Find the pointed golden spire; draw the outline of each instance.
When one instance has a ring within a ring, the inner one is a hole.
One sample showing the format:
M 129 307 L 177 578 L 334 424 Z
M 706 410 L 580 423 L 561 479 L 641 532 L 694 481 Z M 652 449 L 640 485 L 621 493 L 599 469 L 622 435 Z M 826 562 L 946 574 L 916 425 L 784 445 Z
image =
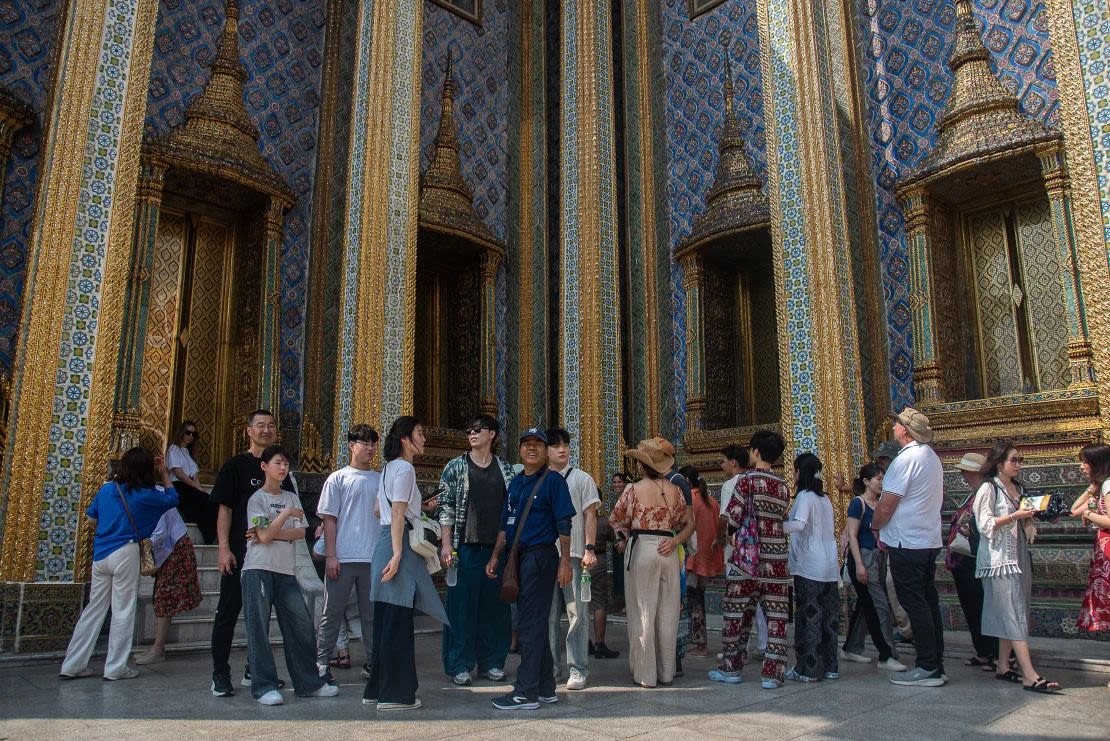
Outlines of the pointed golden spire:
M 183 125 L 167 134 L 150 139 L 144 144 L 145 151 L 160 155 L 174 164 L 238 182 L 251 188 L 277 196 L 290 204 L 296 197 L 277 173 L 262 156 L 258 146 L 259 132 L 247 112 L 244 101 L 244 85 L 247 75 L 239 57 L 239 38 L 238 34 L 239 0 L 225 0 L 225 23 L 217 45 L 217 54 L 210 67 L 211 75 L 202 91 L 187 108 Z
M 452 75 L 452 57 L 448 51 L 441 101 L 441 116 L 430 164 L 421 177 L 419 218 L 422 225 L 444 231 L 460 233 L 473 240 L 489 246 L 499 245 L 487 226 L 474 210 L 473 194 L 461 173 L 460 147 L 458 139 L 458 125 L 455 114 L 454 101 L 457 87 Z
M 735 112 L 734 89 L 731 68 L 731 42 L 726 40 L 724 60 L 724 120 L 721 131 L 718 162 L 713 185 L 706 198 L 706 210 L 695 221 L 691 234 L 679 248 L 678 252 L 685 252 L 715 237 L 770 225 L 769 203 L 762 191 L 762 181 L 755 173 L 746 155 L 743 128 Z
M 995 155 L 1008 149 L 1015 150 L 1061 137 L 1059 133 L 1022 114 L 1016 97 L 1005 89 L 990 67 L 990 53 L 981 40 L 972 0 L 956 0 L 955 40 L 948 62 L 953 74 L 951 93 L 937 128 L 937 143 L 914 174 L 906 180 L 907 184 L 938 174 L 963 163 L 988 155 Z

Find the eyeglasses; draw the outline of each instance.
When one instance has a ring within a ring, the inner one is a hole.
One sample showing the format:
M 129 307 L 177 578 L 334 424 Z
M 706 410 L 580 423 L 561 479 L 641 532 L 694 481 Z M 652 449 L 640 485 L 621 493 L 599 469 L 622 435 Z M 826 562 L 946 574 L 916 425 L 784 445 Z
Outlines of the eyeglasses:
M 465 432 L 468 435 L 475 435 L 480 434 L 484 430 L 488 430 L 493 431 L 486 427 L 472 427 L 466 429 Z
M 277 426 L 274 422 L 265 423 L 260 422 L 249 426 L 262 431 L 269 430 L 277 430 Z
M 1023 456 L 1013 456 L 1008 459 L 1008 462 L 1015 464 L 1023 464 L 1025 460 Z

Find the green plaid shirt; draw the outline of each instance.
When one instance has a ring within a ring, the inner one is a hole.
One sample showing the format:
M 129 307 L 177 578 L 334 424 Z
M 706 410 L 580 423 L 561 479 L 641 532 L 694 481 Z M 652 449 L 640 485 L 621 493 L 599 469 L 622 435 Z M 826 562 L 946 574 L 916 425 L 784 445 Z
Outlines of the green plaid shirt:
M 452 526 L 452 549 L 457 550 L 462 536 L 465 531 L 468 512 L 469 496 L 469 482 L 467 453 L 450 460 L 445 467 L 441 476 L 437 491 L 439 502 L 439 523 L 443 526 Z M 506 491 L 510 482 L 515 475 L 511 465 L 499 457 L 494 455 L 494 462 L 499 466 L 505 481 Z

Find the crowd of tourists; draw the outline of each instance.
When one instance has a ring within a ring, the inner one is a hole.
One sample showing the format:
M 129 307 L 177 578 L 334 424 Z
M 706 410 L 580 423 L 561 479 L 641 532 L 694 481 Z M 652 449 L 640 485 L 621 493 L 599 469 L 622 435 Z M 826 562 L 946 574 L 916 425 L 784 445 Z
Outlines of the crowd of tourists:
M 909 407 L 893 417 L 893 439 L 853 479 L 844 530 L 838 534 L 822 461 L 810 451 L 793 459 L 790 482 L 777 472 L 786 443 L 776 431 L 764 430 L 721 451 L 721 471 L 728 477 L 717 499 L 694 467 L 675 470 L 675 448 L 664 438 L 647 439 L 625 453 L 637 477 L 613 474 L 607 515 L 597 483 L 571 461 L 571 435 L 564 428 L 529 428 L 520 435 L 517 466 L 496 455 L 502 432 L 497 419 L 479 414 L 465 430 L 470 450 L 447 463 L 434 494 L 423 497 L 413 463 L 426 447 L 422 425 L 411 415 L 396 419 L 381 445 L 373 427 L 357 424 L 347 432 L 349 464 L 327 477 L 316 507 L 319 527 L 311 528 L 271 413 L 257 410 L 247 420 L 248 449 L 224 463 L 208 496 L 201 487 L 192 453 L 198 425 L 187 420 L 164 457 L 139 446 L 125 453 L 86 511 L 94 527 L 91 597 L 76 626 L 60 673 L 63 680 L 91 676 L 88 662 L 110 605 L 112 614 L 104 680 L 132 679 L 140 665 L 163 661 L 170 620 L 202 602 L 195 558 L 185 522 L 196 522 L 205 542 L 217 544 L 221 582 L 211 641 L 213 696 L 234 696 L 230 658 L 236 623 L 243 612 L 248 651 L 241 683 L 264 706 L 285 702 L 270 640 L 270 613 L 276 614 L 288 675 L 296 697 L 328 697 L 340 693 L 331 669 L 351 667 L 348 639 L 359 635 L 366 648 L 364 701 L 382 711 L 419 709 L 414 623 L 417 610 L 442 624 L 442 669 L 456 686 L 505 681 L 508 654 L 521 656 L 511 686 L 492 705 L 505 711 L 558 702 L 558 684 L 573 692 L 589 686 L 591 661 L 618 657 L 605 643 L 607 615 L 623 594 L 632 684 L 645 688 L 668 686 L 683 673 L 683 657 L 710 655 L 705 606 L 707 581 L 724 575 L 722 647 L 708 681 L 742 683 L 754 622 L 761 688 L 838 679 L 840 661 L 871 663 L 863 641 L 870 636 L 880 666 L 897 686 L 944 686 L 944 635 L 934 571 L 943 547 L 976 652 L 966 663 L 1034 692 L 1058 692 L 1059 684 L 1039 674 L 1028 648 L 1035 520 L 1071 515 L 1098 532 L 1078 628 L 1093 632 L 1110 628 L 1110 446 L 1095 443 L 1080 450 L 1079 465 L 1089 485 L 1068 510 L 1051 511 L 1027 497 L 1021 478 L 1023 454 L 1005 440 L 983 455 L 968 452 L 956 466 L 972 490 L 943 532 L 944 475 L 927 416 Z M 140 573 L 155 575 L 156 640 L 147 650 L 131 658 Z M 856 593 L 843 644 L 838 646 L 841 585 Z M 445 570 L 446 600 L 441 600 L 431 575 Z M 912 665 L 898 651 L 911 634 L 915 653 Z M 793 621 L 793 663 L 788 662 L 787 624 Z M 322 585 L 311 566 L 310 549 L 321 563 Z

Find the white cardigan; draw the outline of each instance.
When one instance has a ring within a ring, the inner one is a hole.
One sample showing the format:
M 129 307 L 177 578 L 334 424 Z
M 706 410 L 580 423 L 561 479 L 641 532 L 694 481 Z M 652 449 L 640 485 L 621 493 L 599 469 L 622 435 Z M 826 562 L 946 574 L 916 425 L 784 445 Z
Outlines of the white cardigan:
M 1022 573 L 1023 566 L 1017 557 L 1019 524 L 1024 527 L 1028 542 L 1032 545 L 1035 535 L 1035 527 L 1031 520 L 1016 521 L 1000 526 L 997 521 L 1003 516 L 1012 514 L 1017 511 L 1017 507 L 1008 496 L 1004 485 L 997 477 L 982 484 L 976 494 L 973 508 L 977 527 L 981 535 L 978 548 L 975 574 L 977 578 L 1009 575 Z

